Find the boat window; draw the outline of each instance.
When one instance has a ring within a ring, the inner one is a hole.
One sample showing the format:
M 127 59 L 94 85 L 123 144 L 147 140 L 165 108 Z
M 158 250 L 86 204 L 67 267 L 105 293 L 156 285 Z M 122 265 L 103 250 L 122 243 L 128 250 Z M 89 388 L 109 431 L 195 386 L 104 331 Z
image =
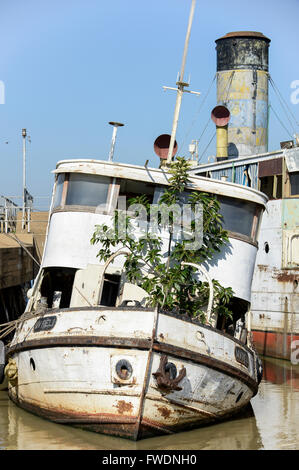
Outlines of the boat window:
M 90 206 L 95 207 L 101 204 L 106 204 L 109 186 L 110 184 L 110 178 L 108 177 L 96 175 L 82 174 L 71 173 L 70 175 L 66 199 L 66 205 Z
M 128 209 L 131 204 L 129 201 L 132 198 L 143 195 L 147 196 L 150 204 L 153 202 L 155 187 L 154 185 L 137 181 L 123 179 L 120 183 L 120 187 L 119 196 L 126 197 L 126 208 Z
M 274 175 L 270 176 L 267 176 L 260 178 L 260 181 L 259 190 L 268 196 L 269 199 L 281 199 L 282 197 L 282 175 Z
M 119 275 L 105 274 L 102 295 L 100 305 L 109 306 L 115 306 L 118 294 L 120 284 L 120 280 L 121 276 Z
M 251 238 L 254 217 L 256 213 L 256 205 L 247 201 L 238 200 L 223 196 L 219 196 L 218 198 L 221 204 L 220 208 L 220 212 L 223 218 L 223 228 L 229 231 L 245 235 Z
M 65 175 L 62 173 L 58 175 L 57 180 L 54 198 L 53 203 L 53 208 L 55 208 L 61 205 L 61 201 L 63 188 L 64 179 Z
M 299 172 L 291 172 L 293 173 L 289 173 L 290 183 L 290 192 L 291 196 L 299 195 Z
M 76 269 L 72 268 L 52 267 L 54 268 L 45 268 L 43 278 L 40 290 L 41 296 L 47 299 L 47 308 L 69 308 L 70 302 L 75 273 L 76 273 Z

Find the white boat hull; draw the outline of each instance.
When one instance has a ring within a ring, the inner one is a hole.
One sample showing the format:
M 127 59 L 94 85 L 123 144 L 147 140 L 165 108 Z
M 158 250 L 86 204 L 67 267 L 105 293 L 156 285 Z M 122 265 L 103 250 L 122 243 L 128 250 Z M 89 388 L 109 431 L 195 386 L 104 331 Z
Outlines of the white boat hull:
M 102 308 L 80 308 L 48 311 L 46 315 L 37 315 L 25 321 L 17 331 L 7 355 L 16 362 L 18 373 L 17 381 L 9 385 L 9 397 L 19 406 L 56 422 L 75 425 L 98 432 L 134 439 L 160 434 L 167 434 L 188 429 L 229 417 L 246 406 L 257 391 L 258 382 L 255 352 L 233 338 L 214 329 L 181 317 L 139 308 Z M 176 371 L 172 377 L 165 373 L 165 363 L 175 365 Z M 129 364 L 128 376 L 119 375 L 119 364 Z

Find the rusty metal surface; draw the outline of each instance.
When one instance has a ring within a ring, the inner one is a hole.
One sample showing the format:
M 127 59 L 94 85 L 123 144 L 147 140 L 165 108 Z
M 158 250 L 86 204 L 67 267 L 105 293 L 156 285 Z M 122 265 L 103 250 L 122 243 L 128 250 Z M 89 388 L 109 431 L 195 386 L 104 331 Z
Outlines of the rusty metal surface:
M 244 35 L 233 33 L 233 35 L 227 35 L 216 40 L 217 58 L 217 71 L 221 71 L 235 69 L 256 69 L 268 72 L 268 65 L 269 61 L 268 54 L 270 40 L 264 36 L 250 35 L 248 34 Z
M 264 39 L 268 40 L 269 42 L 272 41 L 263 34 L 264 33 L 253 31 L 237 31 L 235 32 L 230 32 L 216 40 L 217 41 L 231 37 L 252 37 Z
M 157 383 L 159 387 L 160 388 L 165 391 L 178 390 L 182 390 L 182 387 L 178 385 L 181 381 L 186 375 L 186 371 L 185 367 L 182 368 L 178 375 L 175 379 L 171 379 L 170 374 L 167 374 L 166 369 L 166 365 L 168 361 L 168 357 L 166 355 L 162 355 L 160 360 L 160 364 L 158 370 L 154 373 L 153 374 L 156 379 Z
M 150 341 L 145 339 L 129 338 L 106 337 L 94 336 L 59 336 L 61 337 L 43 338 L 22 342 L 9 347 L 6 352 L 9 357 L 14 354 L 22 351 L 35 349 L 67 346 L 71 347 L 76 346 L 81 346 L 88 347 L 92 346 L 115 347 L 146 349 L 150 349 Z
M 163 343 L 154 343 L 154 350 L 157 352 L 161 352 L 165 354 L 169 354 L 171 356 L 187 359 L 192 361 L 196 363 L 203 364 L 216 370 L 224 373 L 238 379 L 244 383 L 253 391 L 254 395 L 257 393 L 258 387 L 257 382 L 251 378 L 248 374 L 228 364 L 211 357 L 182 348 L 168 344 Z
M 141 438 L 144 433 L 154 435 L 167 433 L 198 426 L 230 414 L 232 410 L 246 405 L 256 391 L 257 385 L 255 380 L 254 355 L 251 350 L 230 336 L 179 315 L 167 315 L 163 312 L 147 311 L 140 320 L 140 309 L 108 309 L 85 307 L 77 310 L 51 311 L 51 316 L 58 316 L 54 326 L 50 331 L 34 331 L 34 326 L 41 315 L 25 320 L 22 327 L 17 331 L 14 341 L 8 351 L 9 355 L 17 359 L 20 370 L 18 385 L 10 387 L 9 394 L 21 407 L 52 420 L 71 424 L 95 431 L 125 437 L 136 440 Z M 160 390 L 157 378 L 153 375 L 161 364 L 161 355 L 172 363 L 171 379 L 177 379 L 182 391 L 173 390 L 167 391 Z M 120 360 L 129 362 L 133 372 L 126 383 L 115 382 L 117 371 L 116 366 Z M 250 367 L 246 368 L 235 360 L 234 351 L 237 344 L 248 354 Z M 177 376 L 177 372 L 186 369 L 186 377 Z M 240 403 L 238 397 L 242 393 L 243 397 Z M 133 332 L 129 324 L 134 325 Z M 72 311 L 73 315 L 66 314 Z
M 275 158 L 275 159 L 264 161 L 259 162 L 258 167 L 258 176 L 259 178 L 273 175 L 281 175 L 282 173 L 282 168 L 283 158 Z
M 240 413 L 240 408 L 236 408 L 234 411 L 226 412 L 221 416 L 208 416 L 204 413 L 198 413 L 198 417 L 193 422 L 177 423 L 170 426 L 161 424 L 147 418 L 143 418 L 141 422 L 138 434 L 136 432 L 136 426 L 137 416 L 124 416 L 122 417 L 110 415 L 92 416 L 71 416 L 69 413 L 65 414 L 60 410 L 48 410 L 26 402 L 17 400 L 15 397 L 11 396 L 12 401 L 17 405 L 29 412 L 41 417 L 60 424 L 65 424 L 102 434 L 107 434 L 112 436 L 116 436 L 136 441 L 137 440 L 162 435 L 170 435 L 175 433 L 194 429 L 209 424 L 226 420 Z M 162 409 L 162 413 L 166 412 Z
M 140 339 L 99 337 L 73 336 L 72 337 L 64 336 L 65 337 L 44 338 L 27 341 L 15 345 L 7 349 L 7 354 L 9 358 L 14 354 L 23 351 L 43 348 L 69 346 L 82 346 L 87 347 L 93 346 L 116 347 L 144 349 L 150 349 L 152 343 L 148 340 Z M 156 342 L 152 345 L 154 351 L 190 360 L 196 363 L 203 364 L 207 366 L 236 378 L 244 383 L 256 394 L 258 386 L 256 381 L 251 378 L 248 374 L 224 362 L 211 357 L 169 344 Z M 251 353 L 250 350 L 242 345 L 244 349 Z

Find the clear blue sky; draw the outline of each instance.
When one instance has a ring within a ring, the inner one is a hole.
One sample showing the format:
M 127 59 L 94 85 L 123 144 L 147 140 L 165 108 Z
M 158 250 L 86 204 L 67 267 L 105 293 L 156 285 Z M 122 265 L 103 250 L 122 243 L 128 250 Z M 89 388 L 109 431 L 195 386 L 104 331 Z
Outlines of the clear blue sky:
M 113 130 L 107 123 L 112 120 L 124 122 L 126 126 L 118 130 L 114 160 L 142 165 L 149 158 L 151 166 L 158 166 L 158 160 L 153 150 L 153 142 L 158 135 L 171 132 L 176 92 L 162 90 L 163 85 L 174 86 L 181 62 L 191 0 L 109 0 L 0 0 L 0 79 L 5 85 L 5 104 L 0 104 L 0 152 L 1 164 L 0 195 L 20 195 L 22 190 L 22 146 L 21 129 L 26 127 L 32 141 L 27 146 L 27 187 L 34 196 L 49 196 L 54 178 L 51 172 L 58 160 L 75 157 L 107 159 Z M 219 0 L 203 1 L 197 0 L 184 78 L 192 77 L 190 89 L 203 93 L 200 97 L 184 94 L 177 136 L 181 155 L 188 155 L 188 143 L 200 136 L 216 103 L 215 83 L 202 109 L 201 104 L 215 74 L 216 68 L 215 39 L 230 31 L 243 30 L 259 31 L 271 38 L 270 53 L 270 74 L 298 122 L 299 106 L 291 103 L 291 83 L 299 78 L 298 43 L 299 0 L 252 0 L 248 3 L 237 0 Z M 279 142 L 291 137 L 271 113 L 269 150 L 279 149 Z M 287 128 L 293 131 L 271 88 L 270 102 Z M 205 149 L 215 131 L 211 122 L 200 143 L 201 152 Z M 215 153 L 215 139 L 202 160 Z

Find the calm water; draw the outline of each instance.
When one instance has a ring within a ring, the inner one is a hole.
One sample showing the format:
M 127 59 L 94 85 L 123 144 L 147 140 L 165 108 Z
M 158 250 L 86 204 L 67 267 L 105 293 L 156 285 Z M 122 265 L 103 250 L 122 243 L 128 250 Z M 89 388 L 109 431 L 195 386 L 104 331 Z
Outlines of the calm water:
M 160 449 L 164 450 L 177 449 L 200 450 L 224 450 L 235 449 L 239 450 L 272 449 L 286 450 L 299 449 L 299 366 L 292 366 L 289 362 L 267 359 L 264 363 L 264 378 L 260 386 L 258 395 L 251 400 L 252 412 L 249 416 L 203 428 L 170 436 L 152 438 L 140 441 L 136 443 L 122 439 L 101 435 L 64 425 L 60 425 L 49 422 L 24 411 L 17 407 L 8 399 L 7 392 L 0 392 L 0 449 L 17 450 L 125 450 L 141 449 L 148 450 Z

